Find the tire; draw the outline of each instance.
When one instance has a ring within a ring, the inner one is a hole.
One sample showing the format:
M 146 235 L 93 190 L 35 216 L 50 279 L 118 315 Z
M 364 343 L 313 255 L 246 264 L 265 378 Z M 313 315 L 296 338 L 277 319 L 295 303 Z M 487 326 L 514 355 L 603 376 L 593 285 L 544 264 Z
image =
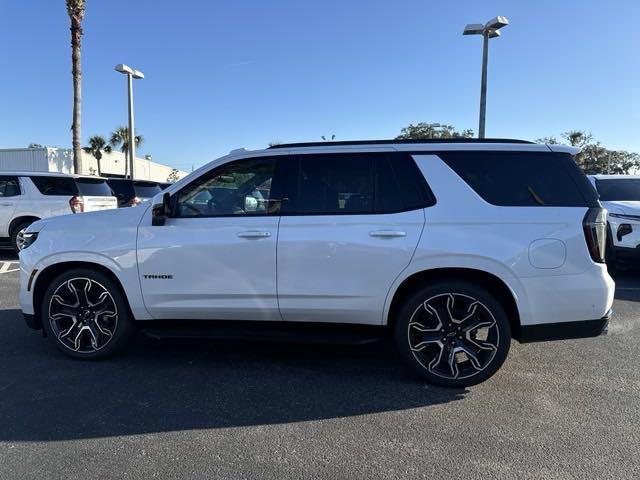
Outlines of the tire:
M 467 387 L 483 382 L 492 376 L 503 364 L 510 348 L 511 332 L 509 321 L 504 309 L 494 296 L 484 289 L 466 281 L 451 280 L 436 283 L 418 290 L 406 300 L 395 320 L 393 333 L 398 350 L 409 366 L 422 378 L 433 384 L 450 387 Z
M 58 349 L 70 357 L 89 360 L 105 358 L 117 352 L 127 344 L 135 330 L 125 298 L 119 286 L 107 276 L 100 272 L 89 269 L 73 269 L 58 276 L 51 282 L 45 293 L 41 308 L 42 323 L 47 335 L 55 344 Z
M 10 237 L 11 245 L 14 251 L 18 254 L 22 249 L 22 241 L 21 237 L 24 232 L 31 224 L 35 222 L 35 220 L 28 220 L 20 223 L 11 231 Z

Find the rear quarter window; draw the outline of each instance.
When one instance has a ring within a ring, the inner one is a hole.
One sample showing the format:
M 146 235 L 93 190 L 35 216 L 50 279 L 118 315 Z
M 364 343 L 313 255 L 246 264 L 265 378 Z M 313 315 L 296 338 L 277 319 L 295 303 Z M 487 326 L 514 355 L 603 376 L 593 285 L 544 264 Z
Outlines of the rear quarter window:
M 77 194 L 77 188 L 74 179 L 70 177 L 57 177 L 35 176 L 29 177 L 41 194 L 48 196 L 73 196 Z
M 575 163 L 570 154 L 549 152 L 519 152 L 515 151 L 503 152 L 466 151 L 464 152 L 443 152 L 438 155 L 452 169 L 479 195 L 490 204 L 501 206 L 540 206 L 563 207 L 598 207 L 597 194 L 587 178 Z

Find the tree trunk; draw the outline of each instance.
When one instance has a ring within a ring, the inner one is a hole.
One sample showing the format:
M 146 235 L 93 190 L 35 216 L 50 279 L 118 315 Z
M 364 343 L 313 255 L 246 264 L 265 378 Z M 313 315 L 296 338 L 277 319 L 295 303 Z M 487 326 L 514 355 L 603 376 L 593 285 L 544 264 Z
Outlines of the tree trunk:
M 80 19 L 75 16 L 71 18 L 71 37 L 72 57 L 73 97 L 72 138 L 74 170 L 75 174 L 80 173 L 81 147 L 81 102 L 82 98 L 81 89 L 81 82 L 82 78 L 81 69 L 81 38 L 83 33 Z

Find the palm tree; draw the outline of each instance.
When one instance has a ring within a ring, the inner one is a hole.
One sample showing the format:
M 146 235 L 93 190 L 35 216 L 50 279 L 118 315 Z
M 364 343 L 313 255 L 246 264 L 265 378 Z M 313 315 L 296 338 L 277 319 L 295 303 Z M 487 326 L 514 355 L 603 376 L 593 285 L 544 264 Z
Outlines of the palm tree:
M 129 160 L 128 156 L 129 148 L 129 131 L 127 127 L 120 126 L 113 131 L 111 135 L 109 143 L 111 147 L 118 148 L 121 152 L 125 154 L 125 177 L 128 173 L 128 168 Z M 144 139 L 142 135 L 135 135 L 135 144 L 136 148 L 143 143 Z
M 87 153 L 91 154 L 97 161 L 97 170 L 98 176 L 101 176 L 101 160 L 103 155 L 102 152 L 111 153 L 112 149 L 111 145 L 109 145 L 104 137 L 100 135 L 95 135 L 90 137 L 88 141 L 88 145 L 82 149 Z
M 67 13 L 70 18 L 71 26 L 72 68 L 73 86 L 74 97 L 73 104 L 72 135 L 72 140 L 74 160 L 74 169 L 75 173 L 79 173 L 79 167 L 81 155 L 81 60 L 81 38 L 83 34 L 82 23 L 85 13 L 85 0 L 66 0 Z

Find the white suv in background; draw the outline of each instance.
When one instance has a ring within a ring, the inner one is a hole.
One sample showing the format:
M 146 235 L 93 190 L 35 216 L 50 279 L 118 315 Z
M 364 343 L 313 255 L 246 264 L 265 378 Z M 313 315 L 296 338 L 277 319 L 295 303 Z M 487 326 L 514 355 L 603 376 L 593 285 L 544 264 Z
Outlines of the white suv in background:
M 105 178 L 100 177 L 38 172 L 0 172 L 0 245 L 8 246 L 18 251 L 23 247 L 23 233 L 29 225 L 40 219 L 64 214 L 86 212 L 113 208 L 117 208 L 117 199 L 113 196 Z
M 620 262 L 638 262 L 640 258 L 640 175 L 591 175 L 589 178 L 598 192 L 601 204 L 608 210 L 608 239 L 606 257 L 609 264 L 614 267 Z
M 238 337 L 327 341 L 363 341 L 390 333 L 407 364 L 427 381 L 448 386 L 470 386 L 491 377 L 505 361 L 512 338 L 523 342 L 595 336 L 606 331 L 615 287 L 603 262 L 607 218 L 590 183 L 571 158 L 576 149 L 510 140 L 340 142 L 280 145 L 259 151 L 236 151 L 197 170 L 139 207 L 38 221 L 28 228 L 29 244 L 21 253 L 20 302 L 27 325 L 43 331 L 68 356 L 86 359 L 106 357 L 125 345 L 136 327 L 154 336 Z

